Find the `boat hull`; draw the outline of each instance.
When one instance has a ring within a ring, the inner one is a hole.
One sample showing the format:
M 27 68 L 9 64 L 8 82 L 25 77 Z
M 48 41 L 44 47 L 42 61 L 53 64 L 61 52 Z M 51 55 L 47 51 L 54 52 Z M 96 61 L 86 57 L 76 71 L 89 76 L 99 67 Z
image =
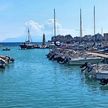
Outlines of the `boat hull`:
M 78 66 L 82 65 L 87 62 L 92 64 L 96 64 L 101 62 L 103 60 L 100 58 L 95 58 L 97 59 L 93 58 L 81 59 L 83 58 L 79 59 L 74 59 L 70 60 L 68 64 L 71 65 L 80 65 Z
M 38 48 L 38 47 L 34 45 L 29 45 L 25 44 L 23 45 L 24 44 L 20 45 L 20 48 L 23 49 L 33 49 Z
M 104 79 L 108 79 L 108 72 L 106 73 L 101 72 L 103 73 L 96 73 L 96 79 L 99 80 Z

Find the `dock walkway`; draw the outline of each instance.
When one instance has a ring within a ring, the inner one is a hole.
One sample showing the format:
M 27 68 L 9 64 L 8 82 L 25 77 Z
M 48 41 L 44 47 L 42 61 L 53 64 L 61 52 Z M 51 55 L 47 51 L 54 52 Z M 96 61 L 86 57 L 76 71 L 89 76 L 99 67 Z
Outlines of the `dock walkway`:
M 108 55 L 104 54 L 97 53 L 91 52 L 86 52 L 87 54 L 91 54 L 91 55 L 104 58 L 108 58 Z

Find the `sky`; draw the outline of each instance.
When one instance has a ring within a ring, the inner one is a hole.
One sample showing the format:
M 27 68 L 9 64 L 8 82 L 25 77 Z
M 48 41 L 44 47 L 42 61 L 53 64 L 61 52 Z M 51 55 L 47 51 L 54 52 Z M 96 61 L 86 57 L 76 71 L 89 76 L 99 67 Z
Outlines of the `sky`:
M 27 32 L 27 28 L 30 28 L 31 37 L 35 37 L 35 41 L 41 41 L 43 33 L 47 34 L 46 35 L 46 40 L 50 40 L 53 35 L 53 10 L 55 7 L 56 13 L 57 31 L 57 35 L 59 34 L 63 35 L 70 34 L 74 37 L 75 36 L 79 36 L 79 20 L 80 8 L 82 9 L 83 35 L 90 34 L 92 35 L 93 33 L 93 8 L 95 4 L 96 10 L 96 33 L 108 32 L 108 0 L 0 0 L 0 42 L 1 42 L 7 39 L 7 40 L 13 38 L 17 39 L 20 38 L 26 38 Z

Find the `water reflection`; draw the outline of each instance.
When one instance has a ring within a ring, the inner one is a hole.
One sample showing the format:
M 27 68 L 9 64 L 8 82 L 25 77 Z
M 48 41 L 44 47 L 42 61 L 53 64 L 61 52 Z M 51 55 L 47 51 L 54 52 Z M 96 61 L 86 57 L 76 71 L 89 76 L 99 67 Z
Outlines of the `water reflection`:
M 10 64 L 6 66 L 6 70 L 7 68 L 9 70 L 14 68 L 15 64 L 14 63 L 10 63 Z
M 5 70 L 6 69 L 0 69 L 0 74 L 4 74 Z
M 8 65 L 4 68 L 6 69 L 1 69 L 0 67 L 0 74 L 4 74 L 5 72 L 9 72 L 11 69 L 11 72 L 14 67 L 14 63 L 12 63 Z
M 100 90 L 107 90 L 108 92 L 108 85 L 102 85 L 101 87 L 100 85 Z

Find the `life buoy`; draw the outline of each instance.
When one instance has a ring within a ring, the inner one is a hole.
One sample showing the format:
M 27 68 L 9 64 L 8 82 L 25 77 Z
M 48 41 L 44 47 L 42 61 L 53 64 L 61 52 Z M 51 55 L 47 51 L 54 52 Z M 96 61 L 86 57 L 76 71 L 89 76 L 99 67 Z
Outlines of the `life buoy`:
M 60 45 L 61 47 L 61 43 L 59 41 L 55 41 L 54 44 L 59 47 Z

